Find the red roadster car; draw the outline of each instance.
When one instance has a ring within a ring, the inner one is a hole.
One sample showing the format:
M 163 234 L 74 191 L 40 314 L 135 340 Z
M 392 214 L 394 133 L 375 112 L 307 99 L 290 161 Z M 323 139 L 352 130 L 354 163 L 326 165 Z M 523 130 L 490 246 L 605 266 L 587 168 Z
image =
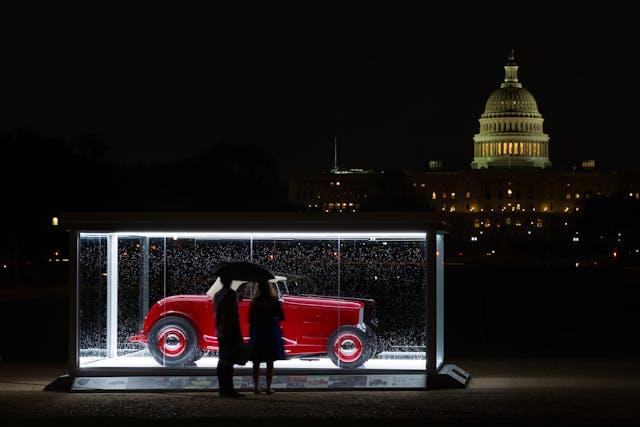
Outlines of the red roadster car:
M 322 296 L 318 295 L 289 295 L 286 277 L 276 276 L 270 282 L 276 291 L 282 303 L 285 319 L 281 324 L 282 334 L 287 357 L 297 357 L 317 355 L 327 355 L 334 364 L 341 368 L 358 368 L 376 353 L 375 314 L 375 302 L 370 299 Z M 146 345 L 153 358 L 164 367 L 191 366 L 206 353 L 218 353 L 212 297 L 221 287 L 219 277 L 205 295 L 177 295 L 164 298 L 153 305 L 145 317 L 142 330 L 130 338 L 130 342 L 138 342 Z M 248 309 L 255 282 L 234 281 L 231 286 L 237 291 L 240 298 L 239 309 L 242 330 L 246 342 L 249 336 Z

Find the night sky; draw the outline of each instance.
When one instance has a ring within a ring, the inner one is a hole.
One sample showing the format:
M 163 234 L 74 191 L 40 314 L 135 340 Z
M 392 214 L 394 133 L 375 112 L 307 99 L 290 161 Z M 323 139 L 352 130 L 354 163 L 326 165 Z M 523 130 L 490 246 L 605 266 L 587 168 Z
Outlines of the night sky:
M 246 4 L 245 10 L 150 9 L 144 10 L 90 9 L 6 11 L 0 26 L 0 133 L 26 128 L 50 136 L 96 135 L 108 144 L 107 159 L 124 165 L 158 162 L 194 155 L 216 143 L 253 144 L 274 155 L 283 175 L 327 171 L 333 164 L 333 138 L 337 136 L 340 167 L 425 170 L 429 159 L 440 159 L 450 168 L 468 168 L 472 158 L 472 141 L 487 98 L 502 82 L 508 52 L 514 48 L 521 83 L 535 96 L 550 140 L 550 157 L 555 168 L 569 169 L 584 159 L 595 159 L 599 169 L 635 169 L 640 147 L 638 136 L 640 62 L 638 58 L 639 26 L 630 20 L 636 15 L 622 7 L 608 12 L 586 9 L 568 14 L 529 5 L 521 10 L 468 10 L 461 4 L 445 11 L 396 2 L 376 9 L 365 2 L 349 9 L 318 2 L 318 9 L 286 7 L 259 10 Z

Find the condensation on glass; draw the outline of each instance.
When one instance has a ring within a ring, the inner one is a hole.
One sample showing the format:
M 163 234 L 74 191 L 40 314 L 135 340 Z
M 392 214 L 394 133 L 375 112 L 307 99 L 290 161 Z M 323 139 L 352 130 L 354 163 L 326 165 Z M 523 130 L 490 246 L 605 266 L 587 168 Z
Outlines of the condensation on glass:
M 218 364 L 216 351 L 198 349 L 193 364 L 173 365 L 153 356 L 148 345 L 131 339 L 142 330 L 145 317 L 153 305 L 168 297 L 183 295 L 199 295 L 203 301 L 216 278 L 212 273 L 214 266 L 222 262 L 251 261 L 266 267 L 278 277 L 280 298 L 298 297 L 297 302 L 316 296 L 330 300 L 373 302 L 373 315 L 361 321 L 369 332 L 363 335 L 369 344 L 365 361 L 356 368 L 362 370 L 406 370 L 425 371 L 427 363 L 425 288 L 428 282 L 427 233 L 417 232 L 292 233 L 288 232 L 142 232 L 78 232 L 77 237 L 76 293 L 75 350 L 76 365 L 81 369 L 101 368 L 181 368 L 210 370 Z M 315 353 L 295 355 L 276 362 L 277 369 L 330 370 L 348 370 L 350 365 L 319 351 Z M 444 358 L 443 278 L 442 268 L 436 268 L 437 300 L 437 327 L 434 338 L 436 365 L 440 367 Z M 297 327 L 296 338 L 301 340 L 325 333 L 313 325 L 313 317 L 322 314 L 304 314 L 305 307 L 297 307 L 286 320 Z M 444 237 L 438 234 L 433 237 L 438 256 L 435 263 L 443 263 Z M 321 310 L 338 310 L 338 318 L 344 307 L 326 307 Z M 345 353 L 348 358 L 351 342 L 345 341 Z M 199 325 L 193 325 L 196 334 L 202 334 Z M 173 345 L 168 332 L 165 344 Z M 290 341 L 290 349 L 297 344 Z

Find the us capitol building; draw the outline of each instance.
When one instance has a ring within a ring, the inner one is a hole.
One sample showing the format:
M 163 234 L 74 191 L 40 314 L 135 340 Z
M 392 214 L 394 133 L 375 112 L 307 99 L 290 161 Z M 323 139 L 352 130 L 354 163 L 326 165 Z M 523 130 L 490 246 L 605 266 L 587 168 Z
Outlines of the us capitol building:
M 425 171 L 405 171 L 401 174 L 355 169 L 341 170 L 334 161 L 334 169 L 322 174 L 292 177 L 289 182 L 288 196 L 290 204 L 301 210 L 320 211 L 327 213 L 348 213 L 363 210 L 425 210 L 441 216 L 451 227 L 453 239 L 459 241 L 462 248 L 474 243 L 485 242 L 484 248 L 491 253 L 499 242 L 523 240 L 529 242 L 550 240 L 553 236 L 574 242 L 580 239 L 579 221 L 583 210 L 591 201 L 612 198 L 640 201 L 640 180 L 637 173 L 604 172 L 595 169 L 595 160 L 583 160 L 580 168 L 569 171 L 553 170 L 549 155 L 550 137 L 544 132 L 543 119 L 534 96 L 518 80 L 518 66 L 511 52 L 504 68 L 504 81 L 490 94 L 479 120 L 479 132 L 473 136 L 473 159 L 468 170 L 444 171 L 441 161 L 431 161 Z

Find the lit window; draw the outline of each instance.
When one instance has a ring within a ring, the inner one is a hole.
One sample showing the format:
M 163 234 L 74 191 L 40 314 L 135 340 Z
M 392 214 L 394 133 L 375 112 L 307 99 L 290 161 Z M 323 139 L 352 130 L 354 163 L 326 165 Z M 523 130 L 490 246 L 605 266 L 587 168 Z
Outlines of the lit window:
M 474 219 L 473 227 L 475 228 L 479 228 L 480 226 L 480 220 L 476 218 L 477 219 Z
M 430 197 L 434 200 L 438 198 L 437 197 L 436 192 L 432 192 L 432 196 Z
M 472 198 L 471 197 L 471 194 L 468 190 L 465 194 L 465 198 L 468 199 Z
M 59 221 L 57 217 L 53 217 L 52 220 L 52 226 L 57 226 L 59 225 Z
M 538 218 L 536 222 L 536 227 L 538 228 L 542 228 L 543 226 L 543 224 L 542 219 Z
M 579 193 L 576 193 L 574 197 L 576 198 L 574 199 L 580 199 L 580 197 L 581 197 Z
M 455 191 L 454 193 L 453 191 L 450 195 L 451 199 L 455 199 L 456 195 Z
M 566 199 L 571 199 L 571 193 L 567 193 L 566 195 Z

